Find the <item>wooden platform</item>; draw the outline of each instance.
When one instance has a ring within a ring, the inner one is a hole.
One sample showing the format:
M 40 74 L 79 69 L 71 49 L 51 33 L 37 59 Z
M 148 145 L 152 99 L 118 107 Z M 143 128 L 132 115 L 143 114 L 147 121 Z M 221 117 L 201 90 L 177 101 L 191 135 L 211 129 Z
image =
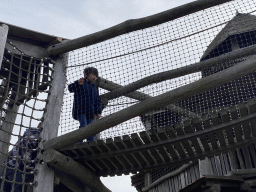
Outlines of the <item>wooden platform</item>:
M 101 176 L 127 174 L 150 169 L 156 169 L 173 165 L 186 163 L 190 161 L 194 161 L 215 155 L 249 144 L 255 141 L 256 129 L 256 103 L 254 99 L 250 99 L 247 103 L 243 103 L 215 113 L 206 114 L 200 118 L 196 118 L 184 121 L 173 126 L 168 126 L 164 128 L 158 128 L 156 132 L 152 131 L 142 132 L 115 138 L 104 141 L 100 140 L 96 142 L 94 141 L 89 144 L 85 143 L 75 144 L 59 151 L 63 154 L 70 157 L 79 162 L 85 167 Z

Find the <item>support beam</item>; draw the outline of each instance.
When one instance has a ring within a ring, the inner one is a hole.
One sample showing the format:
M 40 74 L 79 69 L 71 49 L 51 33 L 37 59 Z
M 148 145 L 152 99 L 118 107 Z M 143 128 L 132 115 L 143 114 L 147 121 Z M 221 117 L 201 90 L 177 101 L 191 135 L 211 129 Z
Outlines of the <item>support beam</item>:
M 212 67 L 212 66 L 229 61 L 233 60 L 253 54 L 255 54 L 256 46 L 256 45 L 253 45 L 248 47 L 233 51 L 229 53 L 224 54 L 218 57 L 216 57 L 196 63 L 176 69 L 168 71 L 163 72 L 149 76 L 146 77 L 130 84 L 126 86 L 121 87 L 121 85 L 118 89 L 117 85 L 112 85 L 114 84 L 110 83 L 104 79 L 99 83 L 99 87 L 105 88 L 111 92 L 101 95 L 101 97 L 110 100 L 124 95 L 135 99 L 139 100 L 138 97 L 142 97 L 145 95 L 141 95 L 136 92 L 135 91 L 141 88 L 149 85 L 153 83 L 158 83 L 163 81 L 172 79 L 187 75 L 194 73 L 199 72 L 204 68 Z M 116 88 L 111 90 L 106 88 L 110 88 L 111 86 L 115 86 Z
M 3 59 L 4 51 L 6 44 L 7 37 L 9 28 L 6 24 L 2 24 L 2 26 L 0 26 L 0 69 L 1 67 L 2 61 Z
M 116 93 L 116 90 L 125 90 L 126 88 L 120 85 L 110 81 L 101 77 L 97 79 L 96 84 L 99 87 L 108 90 L 108 91 L 112 91 Z M 194 113 L 181 107 L 174 105 L 175 104 L 171 104 L 165 107 L 165 108 L 170 111 L 178 113 L 187 117 L 193 118 L 198 116 Z M 125 91 L 123 96 L 124 96 L 137 100 L 142 101 L 147 99 L 152 98 L 151 96 L 141 92 L 135 91 L 130 90 L 130 93 L 126 94 L 125 95 Z M 104 95 L 101 95 L 101 100 L 103 104 L 103 108 L 105 108 L 107 106 L 108 100 L 113 99 L 120 96 L 118 93 L 118 96 L 117 96 L 110 94 L 113 97 L 105 97 L 105 93 Z M 109 92 L 111 93 L 113 92 Z
M 54 71 L 52 85 L 50 92 L 49 101 L 46 107 L 47 111 L 44 115 L 44 120 L 42 125 L 43 129 L 41 135 L 42 141 L 39 145 L 40 148 L 44 148 L 42 142 L 43 142 L 56 137 L 58 132 L 59 123 L 62 105 L 63 101 L 64 91 L 66 80 L 66 68 L 67 58 L 66 54 L 61 57 L 57 59 L 54 65 Z M 40 172 L 35 176 L 35 180 L 39 184 L 34 188 L 34 192 L 39 192 L 46 191 L 53 192 L 54 172 L 53 170 L 48 168 L 47 164 L 37 164 L 36 169 Z M 39 159 L 41 159 L 42 154 L 39 154 Z
M 72 40 L 62 43 L 51 46 L 47 49 L 49 55 L 58 55 L 80 48 L 101 42 L 123 34 L 138 30 L 143 29 L 164 23 L 202 10 L 221 4 L 231 1 L 232 0 L 198 0 L 172 9 L 150 16 L 138 19 L 128 20 L 122 23 L 104 30 L 90 35 L 85 36 Z
M 53 167 L 75 177 L 81 182 L 83 183 L 89 188 L 93 191 L 98 192 L 112 192 L 99 180 L 101 179 L 92 172 L 78 163 L 73 160 L 73 159 L 66 156 L 52 149 L 51 149 L 44 151 L 43 158 L 44 162 Z
M 11 135 L 13 130 L 14 125 L 19 107 L 16 105 L 15 105 L 12 107 L 8 106 L 4 122 L 2 119 L 2 125 L 0 129 L 0 165 L 6 160 L 7 155 L 10 144 Z M 4 168 L 0 166 L 0 172 L 1 173 L 3 169 Z
M 246 75 L 250 74 L 256 70 L 256 56 L 252 56 L 247 60 L 239 63 L 231 67 L 207 77 L 206 77 L 195 82 L 175 89 L 160 95 L 146 100 L 103 118 L 96 121 L 90 124 L 85 127 L 63 135 L 45 142 L 43 145 L 44 149 L 51 148 L 56 149 L 56 150 L 72 144 L 84 139 L 92 136 L 111 127 L 115 126 L 130 119 L 144 114 L 150 111 L 165 107 L 165 106 L 175 102 L 187 99 L 194 95 L 210 90 L 219 86 Z

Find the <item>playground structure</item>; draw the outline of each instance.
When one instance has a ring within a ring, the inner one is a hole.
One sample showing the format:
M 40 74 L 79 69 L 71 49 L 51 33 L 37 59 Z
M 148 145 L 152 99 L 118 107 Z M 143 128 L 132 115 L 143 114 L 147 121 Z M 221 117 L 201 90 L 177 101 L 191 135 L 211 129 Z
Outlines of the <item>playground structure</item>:
M 1 189 L 5 181 L 14 185 L 16 181 L 6 181 L 5 176 L 7 165 L 8 151 L 22 135 L 25 129 L 30 129 L 42 121 L 41 137 L 34 171 L 30 171 L 14 169 L 16 173 L 21 171 L 23 175 L 34 174 L 34 179 L 29 181 L 22 180 L 23 191 L 110 191 L 99 181 L 99 176 L 118 175 L 133 173 L 132 183 L 138 191 L 186 191 L 211 190 L 220 191 L 228 188 L 239 191 L 253 191 L 255 187 L 255 174 L 256 156 L 254 143 L 255 139 L 255 118 L 256 114 L 255 89 L 255 70 L 256 18 L 255 14 L 256 6 L 253 1 L 200 0 L 153 16 L 136 20 L 130 20 L 103 31 L 73 40 L 68 40 L 31 31 L 3 23 L 0 31 L 1 87 L 1 119 L 0 139 Z M 101 75 L 95 83 L 99 87 L 104 117 L 83 128 L 78 129 L 78 123 L 71 118 L 72 102 L 72 95 L 67 92 L 67 85 L 78 79 L 86 66 L 93 66 L 99 69 Z M 99 133 L 98 140 L 80 145 L 75 143 Z M 19 159 L 26 164 L 27 159 Z

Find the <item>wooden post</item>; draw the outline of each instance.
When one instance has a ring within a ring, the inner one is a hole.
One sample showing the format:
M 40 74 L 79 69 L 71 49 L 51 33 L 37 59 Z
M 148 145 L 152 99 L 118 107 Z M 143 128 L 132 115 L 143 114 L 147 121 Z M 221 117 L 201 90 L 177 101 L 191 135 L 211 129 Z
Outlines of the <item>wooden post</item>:
M 81 182 L 83 183 L 89 188 L 93 191 L 98 192 L 112 192 L 101 182 L 99 177 L 95 175 L 95 174 L 72 159 L 52 149 L 49 149 L 44 152 L 43 158 L 44 162 L 57 169 L 62 171 L 75 177 Z
M 219 86 L 246 75 L 250 74 L 254 71 L 256 71 L 256 56 L 252 56 L 251 58 L 245 61 L 239 63 L 231 67 L 207 77 L 206 77 L 195 82 L 175 89 L 155 97 L 146 100 L 127 108 L 103 118 L 86 126 L 86 128 L 82 128 L 58 137 L 45 142 L 43 146 L 45 149 L 50 148 L 56 149 L 60 149 L 67 146 L 84 139 L 92 136 L 111 127 L 115 126 L 121 123 L 130 119 L 144 114 L 152 110 L 158 109 L 175 102 L 187 99 L 194 95 L 210 90 Z
M 199 170 L 200 178 L 206 175 L 213 175 L 213 172 L 211 163 L 208 157 L 207 157 L 203 160 L 199 160 Z
M 8 144 L 10 141 L 10 137 L 9 133 L 13 132 L 12 131 L 13 126 L 7 126 L 7 124 L 5 123 L 2 124 L 2 129 L 0 129 L 0 164 L 2 164 L 6 157 L 6 155 L 8 151 Z M 4 51 L 6 43 L 7 38 L 8 30 L 9 29 L 7 25 L 3 24 L 4 25 L 0 26 L 0 69 L 1 67 L 4 54 Z M 6 114 L 8 119 L 8 115 L 10 117 L 11 114 L 9 113 L 7 114 Z M 0 174 L 2 170 L 2 167 L 0 167 Z M 10 122 L 12 118 L 5 121 L 5 122 L 10 120 Z M 3 101 L 0 102 L 3 103 Z M 6 141 L 7 143 L 5 143 Z M 1 90 L 2 92 L 2 89 Z
M 122 23 L 112 27 L 96 33 L 65 42 L 50 46 L 47 50 L 49 55 L 58 55 L 80 48 L 101 42 L 120 35 L 134 31 L 147 28 L 167 22 L 190 14 L 199 11 L 221 4 L 231 1 L 232 0 L 197 0 L 169 10 L 150 16 L 138 19 L 128 20 Z
M 3 24 L 2 25 L 1 27 L 0 25 L 0 69 L 1 67 L 2 61 L 4 53 L 5 46 L 7 38 L 9 27 L 7 25 Z
M 64 57 L 67 57 L 67 53 L 61 57 L 57 59 L 54 65 L 54 76 L 52 84 L 51 93 L 49 97 L 49 101 L 46 107 L 47 111 L 44 115 L 44 120 L 42 125 L 43 129 L 42 134 L 42 141 L 38 147 L 43 148 L 43 142 L 56 137 L 57 136 L 60 117 L 61 109 L 63 101 L 64 91 L 66 80 L 66 67 L 67 59 Z M 45 191 L 49 192 L 53 192 L 54 178 L 54 171 L 48 167 L 46 163 L 42 164 L 37 164 L 36 169 L 40 172 L 35 176 L 35 180 L 39 184 L 34 188 L 34 192 L 41 192 Z M 42 159 L 42 154 L 39 154 L 39 159 Z
M 0 164 L 1 164 L 6 160 L 6 156 L 8 152 L 10 140 L 17 114 L 19 107 L 16 105 L 12 106 L 14 107 L 8 106 L 6 115 L 4 121 L 2 121 L 2 127 L 0 130 Z M 0 173 L 1 173 L 3 169 L 1 166 L 0 169 Z

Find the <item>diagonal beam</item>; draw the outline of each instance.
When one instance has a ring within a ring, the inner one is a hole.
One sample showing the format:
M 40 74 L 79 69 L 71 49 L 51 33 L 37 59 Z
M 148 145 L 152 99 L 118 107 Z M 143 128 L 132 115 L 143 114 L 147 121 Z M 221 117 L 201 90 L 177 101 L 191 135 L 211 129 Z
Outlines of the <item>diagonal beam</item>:
M 100 132 L 133 118 L 144 114 L 149 111 L 158 109 L 175 102 L 187 99 L 194 95 L 210 90 L 219 86 L 246 75 L 253 73 L 256 69 L 256 56 L 252 56 L 247 60 L 239 63 L 231 67 L 207 77 L 206 77 L 195 82 L 175 89 L 155 97 L 153 97 L 134 105 L 120 111 L 112 114 L 88 125 L 84 128 L 79 129 L 44 142 L 43 149 L 52 148 L 57 150 L 70 145 L 86 138 L 88 138 Z
M 105 105 L 104 108 L 107 104 L 108 100 L 116 98 L 122 95 L 118 94 L 118 96 L 114 96 L 114 94 L 111 94 L 113 91 L 116 92 L 118 91 L 116 90 L 126 90 L 126 87 L 120 85 L 116 83 L 110 81 L 101 77 L 97 79 L 96 85 L 101 88 L 102 88 L 112 92 L 109 94 L 113 96 L 111 97 L 105 97 L 105 94 L 104 94 L 100 96 L 103 104 Z M 178 113 L 191 118 L 198 117 L 198 115 L 188 110 L 178 106 L 171 104 L 165 107 L 167 110 Z M 129 90 L 131 91 L 127 94 L 128 93 L 124 91 L 122 96 L 124 96 L 137 100 L 142 101 L 153 97 L 149 95 L 141 92 L 135 91 L 133 91 Z

